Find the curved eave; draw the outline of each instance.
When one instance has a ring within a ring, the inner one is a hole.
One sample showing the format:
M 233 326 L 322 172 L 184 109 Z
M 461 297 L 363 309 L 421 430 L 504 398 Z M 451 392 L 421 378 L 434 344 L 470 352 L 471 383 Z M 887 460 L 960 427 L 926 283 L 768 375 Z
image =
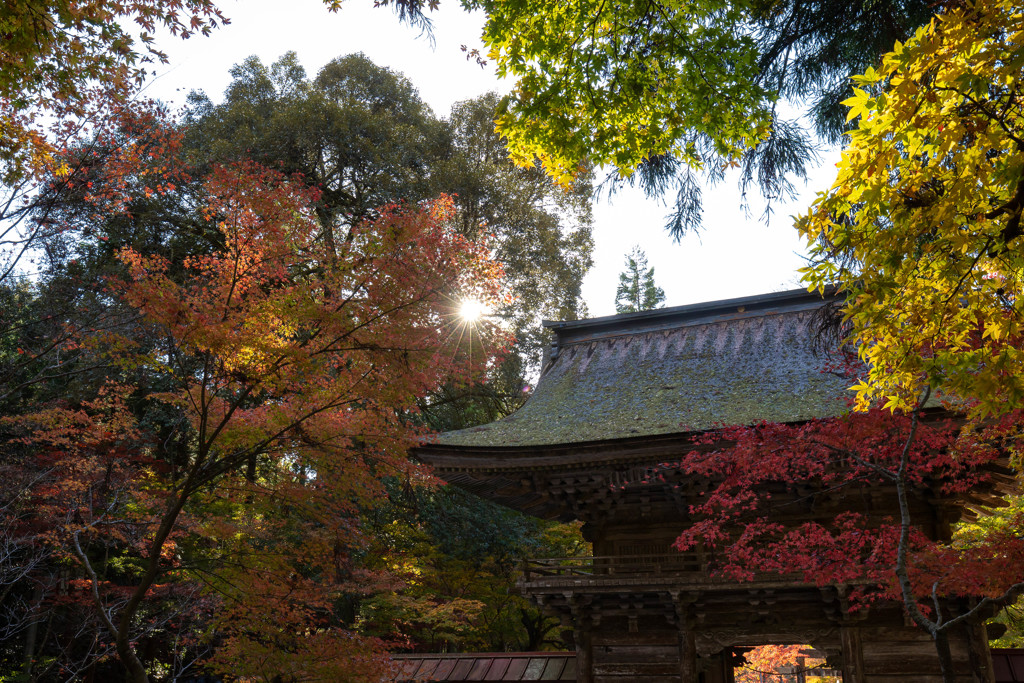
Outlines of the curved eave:
M 438 472 L 488 472 L 499 473 L 562 470 L 600 469 L 611 465 L 653 461 L 695 450 L 700 448 L 692 443 L 695 438 L 714 430 L 703 430 L 558 444 L 518 446 L 481 446 L 455 445 L 439 442 L 425 443 L 412 449 L 412 454 L 431 466 Z
M 693 452 L 717 449 L 728 446 L 728 440 L 707 439 L 720 429 L 711 429 L 615 439 L 549 445 L 485 447 L 447 444 L 442 442 L 425 443 L 413 449 L 412 454 L 434 468 L 435 473 L 447 482 L 497 503 L 537 517 L 567 521 L 576 516 L 552 490 L 584 482 L 601 487 L 611 481 L 615 472 L 627 472 L 633 481 L 638 471 L 659 463 L 672 463 Z M 1014 473 L 1001 461 L 989 464 L 985 469 L 991 481 L 976 490 L 946 501 L 970 519 L 974 507 L 998 506 L 1000 498 L 1020 492 Z M 938 421 L 955 417 L 956 413 L 935 405 L 924 411 L 926 421 Z M 806 424 L 807 419 L 786 423 L 794 426 Z
M 426 441 L 410 450 L 411 454 L 440 472 L 450 471 L 505 472 L 599 469 L 608 465 L 663 461 L 673 455 L 719 448 L 728 443 L 725 439 L 716 441 L 714 446 L 694 443 L 722 429 L 717 427 L 709 429 L 577 442 L 515 446 L 485 446 L 452 444 L 439 441 Z M 932 398 L 931 405 L 922 411 L 925 420 L 930 422 L 958 417 L 958 413 L 940 405 Z M 796 427 L 820 419 L 833 419 L 840 416 L 824 416 L 817 418 L 787 421 L 783 423 Z
M 709 447 L 695 445 L 691 439 L 702 432 L 680 432 L 680 433 L 540 446 L 496 447 L 458 446 L 441 443 L 424 444 L 412 450 L 412 454 L 433 467 L 436 474 L 449 483 L 494 502 L 535 517 L 568 522 L 577 516 L 564 503 L 551 496 L 544 479 L 563 473 L 568 476 L 590 473 L 603 478 L 611 470 L 644 464 L 670 461 L 688 452 Z

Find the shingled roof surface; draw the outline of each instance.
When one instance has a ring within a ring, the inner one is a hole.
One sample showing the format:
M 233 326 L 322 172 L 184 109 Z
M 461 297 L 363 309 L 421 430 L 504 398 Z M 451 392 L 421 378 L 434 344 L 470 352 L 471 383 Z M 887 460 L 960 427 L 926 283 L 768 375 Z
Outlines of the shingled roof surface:
M 764 421 L 789 422 L 844 413 L 850 381 L 822 371 L 826 360 L 812 350 L 817 312 L 825 302 L 819 297 L 800 290 L 581 321 L 545 324 L 558 335 L 552 355 L 532 396 L 513 416 L 482 426 L 440 435 L 440 446 L 505 447 L 565 444 L 673 433 Z

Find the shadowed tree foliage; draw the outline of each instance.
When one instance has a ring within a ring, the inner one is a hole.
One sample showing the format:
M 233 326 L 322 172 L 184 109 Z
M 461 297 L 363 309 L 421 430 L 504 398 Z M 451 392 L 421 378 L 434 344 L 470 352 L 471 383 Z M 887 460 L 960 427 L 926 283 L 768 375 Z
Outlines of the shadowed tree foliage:
M 360 623 L 365 634 L 400 639 L 403 651 L 528 651 L 564 649 L 561 623 L 532 605 L 514 587 L 524 557 L 563 557 L 587 554 L 591 547 L 583 541 L 576 525 L 555 523 L 523 515 L 451 486 L 433 489 L 400 486 L 392 481 L 388 504 L 378 507 L 368 517 L 374 541 L 371 548 L 372 562 L 396 569 L 408 582 L 402 590 L 382 592 L 360 604 Z
M 192 93 L 188 142 L 198 155 L 210 161 L 231 161 L 246 157 L 277 166 L 290 173 L 300 173 L 323 193 L 317 207 L 325 238 L 331 244 L 344 240 L 346 230 L 389 201 L 422 199 L 429 194 L 427 160 L 435 156 L 440 140 L 441 127 L 405 77 L 377 66 L 361 55 L 351 55 L 328 62 L 313 81 L 308 79 L 295 53 L 288 53 L 269 68 L 252 56 L 232 69 L 233 78 L 220 105 L 214 105 L 205 95 Z

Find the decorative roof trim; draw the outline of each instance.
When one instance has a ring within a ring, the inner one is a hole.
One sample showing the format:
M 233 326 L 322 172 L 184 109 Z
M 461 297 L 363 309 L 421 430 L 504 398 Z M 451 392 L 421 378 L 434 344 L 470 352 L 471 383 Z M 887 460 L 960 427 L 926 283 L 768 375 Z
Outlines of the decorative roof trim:
M 713 322 L 763 316 L 788 311 L 817 308 L 823 303 L 839 298 L 835 288 L 827 287 L 824 295 L 804 289 L 791 290 L 652 310 L 572 321 L 543 321 L 543 326 L 555 332 L 561 345 L 618 336 L 670 329 Z

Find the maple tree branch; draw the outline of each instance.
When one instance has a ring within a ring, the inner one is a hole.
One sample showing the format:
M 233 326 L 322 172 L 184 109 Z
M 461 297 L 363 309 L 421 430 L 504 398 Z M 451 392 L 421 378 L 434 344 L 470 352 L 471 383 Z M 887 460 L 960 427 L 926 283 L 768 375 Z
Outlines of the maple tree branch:
M 1000 235 L 1003 245 L 1001 251 L 1006 249 L 1010 242 L 1021 234 L 1021 214 L 1024 209 L 1024 173 L 1022 173 L 1015 187 L 1014 193 L 1010 200 L 985 215 L 989 220 L 1008 212 L 1010 216 Z M 1022 148 L 1019 142 L 1018 149 Z M 982 251 L 986 250 L 984 246 Z
M 1006 136 L 1018 144 L 1018 148 L 1024 148 L 1024 138 L 1019 137 L 1016 131 L 1008 126 L 1003 118 L 987 108 L 986 104 L 964 91 L 948 86 L 934 86 L 934 90 L 941 92 L 951 92 L 962 97 L 966 100 L 974 105 L 991 121 L 996 122 L 1003 131 Z M 1007 100 L 1013 100 L 1012 96 Z
M 935 580 L 932 585 L 931 595 L 935 612 L 935 624 L 937 628 L 942 628 L 942 614 L 938 594 L 937 594 L 939 582 Z
M 74 552 L 82 567 L 89 577 L 90 581 L 90 596 L 104 625 L 115 640 L 120 640 L 120 632 L 111 619 L 106 606 L 98 591 L 99 579 L 80 543 L 80 530 L 75 530 L 72 534 Z
M 982 612 L 985 607 L 992 606 L 1004 607 L 1012 603 L 1022 594 L 1024 594 L 1024 581 L 1012 584 L 1012 585 L 999 596 L 994 598 L 986 597 L 981 599 L 977 604 L 967 611 L 947 621 L 943 622 L 939 628 L 947 630 L 960 623 Z
M 320 406 L 296 418 L 273 433 L 268 435 L 258 443 L 241 451 L 210 461 L 209 467 L 202 470 L 202 477 L 197 476 L 194 480 L 183 485 L 183 495 L 190 495 L 220 476 L 237 467 L 252 455 L 258 455 L 265 452 L 268 446 L 302 424 L 318 414 L 359 402 L 355 397 L 342 400 L 340 396 L 334 401 Z M 362 376 L 368 376 L 369 371 Z
M 846 449 L 811 438 L 807 439 L 810 443 L 814 443 L 830 450 L 839 455 L 844 456 L 856 461 L 859 464 L 869 469 L 890 480 L 895 480 L 897 475 L 885 468 L 865 460 L 859 456 L 853 451 Z
M 917 432 L 920 410 L 930 397 L 930 387 L 926 387 L 921 398 L 912 414 L 910 431 L 902 449 L 899 468 L 895 480 L 898 506 L 900 511 L 900 533 L 897 548 L 897 561 L 895 573 L 900 586 L 905 607 L 914 621 L 931 634 L 935 635 L 933 625 L 921 612 L 913 593 L 908 571 L 907 560 L 911 524 L 906 481 L 907 468 L 909 464 L 909 453 Z

